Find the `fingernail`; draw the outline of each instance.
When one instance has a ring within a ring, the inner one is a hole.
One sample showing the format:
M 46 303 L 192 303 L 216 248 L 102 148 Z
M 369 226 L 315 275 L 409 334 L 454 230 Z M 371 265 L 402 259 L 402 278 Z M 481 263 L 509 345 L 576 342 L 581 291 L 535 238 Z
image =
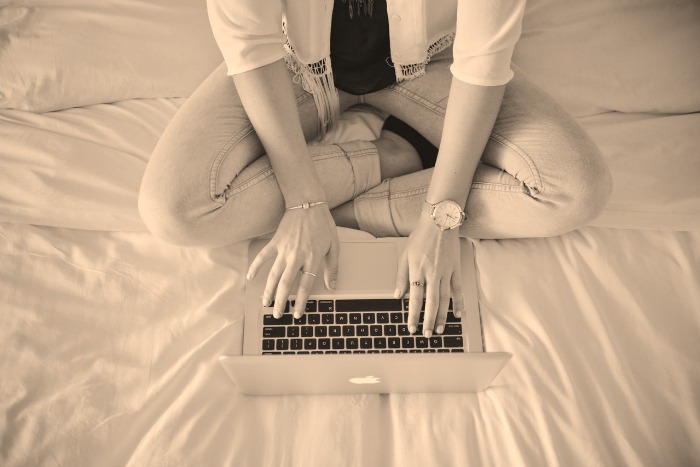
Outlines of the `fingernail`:
M 443 325 L 439 325 L 436 330 L 437 335 L 438 334 L 442 334 L 444 331 L 444 327 Z
M 270 305 L 270 300 L 265 298 L 263 298 L 262 301 L 262 305 L 265 307 L 269 307 Z
M 432 337 L 432 330 L 426 330 L 424 333 L 424 337 L 428 338 Z
M 400 290 L 397 288 L 394 293 L 394 298 L 397 299 L 400 297 Z
M 335 290 L 336 288 L 336 280 L 332 280 L 330 283 L 330 285 L 331 289 Z
M 411 333 L 415 333 L 416 331 L 416 326 L 414 325 L 410 325 L 409 328 L 409 332 Z
M 462 312 L 458 310 L 457 310 L 453 312 L 455 316 L 455 317 L 460 318 L 462 314 Z
M 251 275 L 252 274 L 248 273 L 246 275 L 246 280 L 250 280 L 251 279 Z
M 301 312 L 297 311 L 295 311 L 294 316 L 295 319 L 299 319 L 301 316 Z

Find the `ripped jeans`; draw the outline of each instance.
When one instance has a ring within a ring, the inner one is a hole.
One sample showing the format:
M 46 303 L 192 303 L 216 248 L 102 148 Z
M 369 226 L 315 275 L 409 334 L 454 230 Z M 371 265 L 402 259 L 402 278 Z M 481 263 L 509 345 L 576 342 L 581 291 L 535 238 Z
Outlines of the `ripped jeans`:
M 172 244 L 216 247 L 268 234 L 276 229 L 284 213 L 285 202 L 266 154 L 243 108 L 233 82 L 223 63 L 210 75 L 180 109 L 162 135 L 147 166 L 139 196 L 139 213 L 152 234 Z M 474 176 L 465 209 L 467 219 L 460 229 L 460 236 L 475 238 L 505 238 L 553 236 L 578 228 L 599 215 L 611 192 L 611 177 L 597 147 L 572 117 L 545 93 L 527 81 L 515 66 L 515 76 L 506 86 L 504 98 L 491 135 Z M 419 217 L 432 175 L 433 168 L 381 181 L 377 148 L 369 141 L 355 141 L 350 143 L 308 146 L 331 209 L 352 200 L 359 228 L 376 236 L 408 236 Z M 367 103 L 404 121 L 424 135 L 434 146 L 439 144 L 451 81 L 451 54 L 441 52 L 429 62 L 424 76 L 359 97 L 339 91 L 341 111 L 357 103 Z M 293 83 L 300 120 L 307 142 L 316 138 L 317 114 L 313 96 Z

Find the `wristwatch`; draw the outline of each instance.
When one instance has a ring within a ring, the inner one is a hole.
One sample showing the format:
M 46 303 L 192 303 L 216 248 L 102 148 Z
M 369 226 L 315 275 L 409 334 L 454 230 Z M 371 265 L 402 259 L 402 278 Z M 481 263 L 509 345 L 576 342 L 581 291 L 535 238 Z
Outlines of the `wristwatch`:
M 426 201 L 425 202 L 430 208 L 430 216 L 441 230 L 449 230 L 457 228 L 462 225 L 466 218 L 466 214 L 462 209 L 459 204 L 451 200 L 446 200 L 433 204 Z

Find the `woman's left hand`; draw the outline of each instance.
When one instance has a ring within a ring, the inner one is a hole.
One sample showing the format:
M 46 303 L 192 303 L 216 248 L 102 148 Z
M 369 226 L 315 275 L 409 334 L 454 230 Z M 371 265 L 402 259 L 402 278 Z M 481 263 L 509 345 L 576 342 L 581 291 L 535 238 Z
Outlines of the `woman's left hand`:
M 423 325 L 423 336 L 430 338 L 434 331 L 440 335 L 444 330 L 450 298 L 453 297 L 453 307 L 455 316 L 459 317 L 465 306 L 461 288 L 460 242 L 458 229 L 441 231 L 427 213 L 423 212 L 416 226 L 410 235 L 406 248 L 400 260 L 397 275 L 395 298 L 401 298 L 409 290 L 409 305 L 408 326 L 411 333 L 417 331 L 424 293 L 426 298 Z M 421 285 L 411 285 L 419 281 Z

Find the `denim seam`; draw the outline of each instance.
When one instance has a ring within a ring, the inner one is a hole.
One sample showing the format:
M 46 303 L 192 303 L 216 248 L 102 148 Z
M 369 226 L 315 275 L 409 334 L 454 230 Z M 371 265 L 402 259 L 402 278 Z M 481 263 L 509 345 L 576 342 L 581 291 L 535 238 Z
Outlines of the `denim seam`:
M 226 156 L 230 154 L 231 149 L 244 138 L 254 131 L 253 125 L 249 125 L 231 137 L 227 143 L 221 148 L 212 164 L 210 180 L 210 197 L 212 201 L 223 204 L 227 197 L 227 191 L 230 190 L 230 184 L 228 184 L 221 194 L 217 194 L 217 182 L 221 167 Z
M 428 110 L 433 112 L 440 116 L 444 117 L 445 115 L 446 109 L 415 93 L 403 87 L 398 84 L 390 86 L 387 90 L 394 91 L 400 94 L 402 94 L 409 99 L 424 107 Z
M 535 180 L 535 186 L 529 186 L 525 185 L 528 189 L 537 193 L 542 193 L 544 190 L 544 185 L 540 174 L 535 164 L 525 151 L 524 151 L 509 140 L 498 133 L 492 131 L 489 139 L 511 150 L 520 156 L 520 157 L 526 164 Z

